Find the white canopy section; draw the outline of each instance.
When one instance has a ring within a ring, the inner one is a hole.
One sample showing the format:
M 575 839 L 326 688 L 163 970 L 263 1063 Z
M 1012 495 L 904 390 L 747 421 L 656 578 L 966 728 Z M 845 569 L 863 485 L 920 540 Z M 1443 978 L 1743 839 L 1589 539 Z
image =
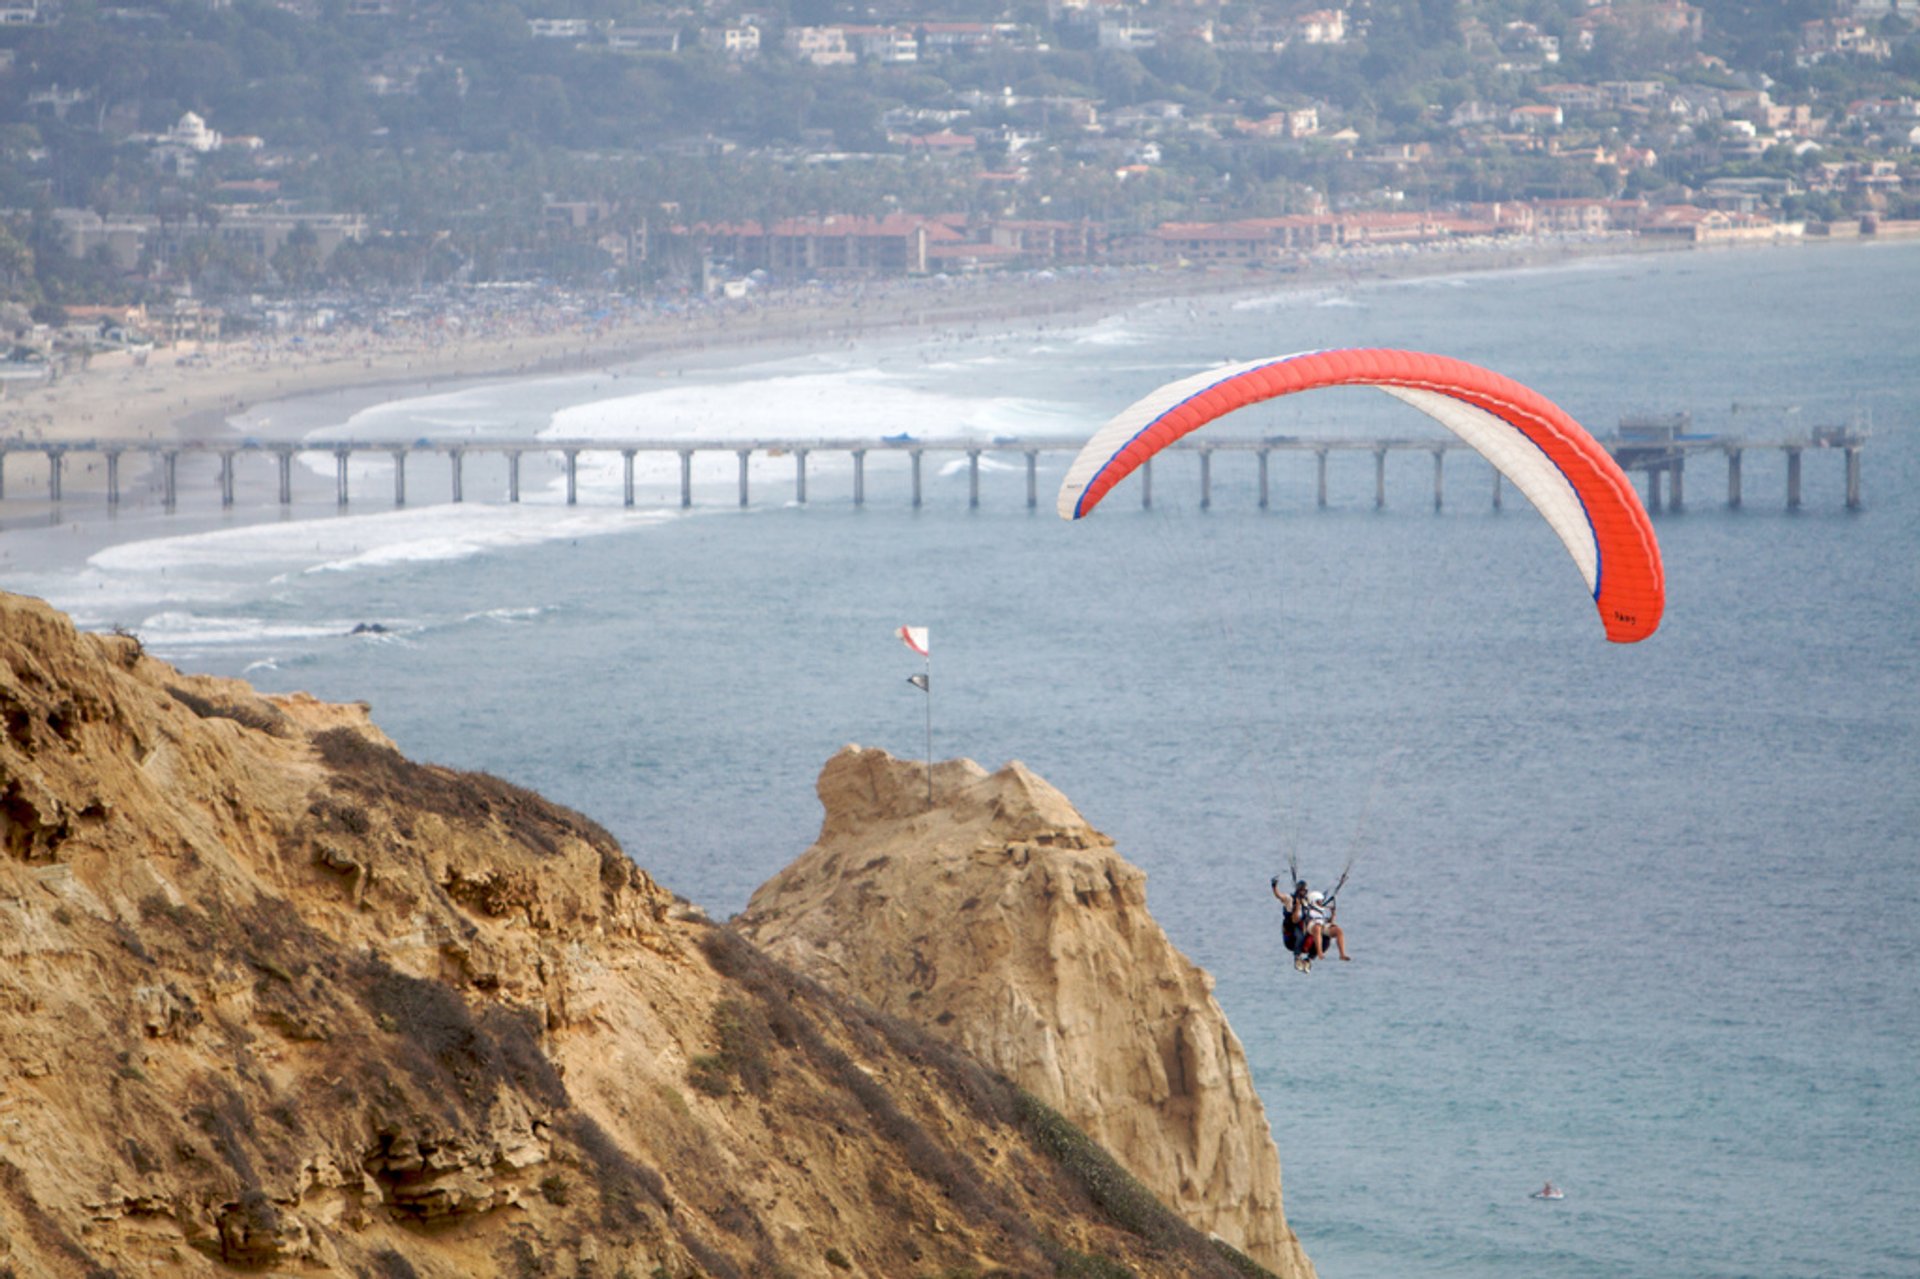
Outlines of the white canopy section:
M 1058 494 L 1057 513 L 1064 519 L 1074 519 L 1081 494 L 1113 457 L 1125 448 L 1137 435 L 1170 410 L 1218 384 L 1259 368 L 1297 357 L 1289 355 L 1218 366 L 1162 386 L 1112 418 L 1088 440 L 1074 460 Z
M 1488 411 L 1440 392 L 1414 388 L 1379 385 L 1378 389 L 1407 403 L 1440 422 L 1483 456 L 1529 500 L 1569 550 L 1591 592 L 1598 594 L 1599 547 L 1583 503 L 1565 474 L 1521 431 Z

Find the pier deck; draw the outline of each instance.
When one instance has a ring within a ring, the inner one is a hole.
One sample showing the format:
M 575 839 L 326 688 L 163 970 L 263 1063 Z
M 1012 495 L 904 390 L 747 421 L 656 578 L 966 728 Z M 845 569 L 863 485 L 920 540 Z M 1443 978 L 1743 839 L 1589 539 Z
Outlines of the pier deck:
M 292 504 L 292 467 L 295 456 L 321 453 L 335 458 L 337 505 L 349 505 L 349 461 L 356 456 L 385 455 L 393 461 L 393 505 L 405 506 L 407 461 L 416 454 L 441 456 L 449 465 L 451 501 L 464 501 L 464 463 L 469 456 L 500 455 L 507 462 L 506 502 L 519 502 L 521 459 L 529 454 L 563 460 L 568 504 L 578 502 L 578 459 L 583 455 L 619 455 L 623 461 L 625 506 L 635 505 L 634 460 L 640 453 L 678 456 L 680 506 L 694 504 L 693 459 L 701 453 L 733 454 L 738 460 L 738 505 L 750 505 L 749 462 L 756 455 L 794 459 L 794 500 L 806 503 L 808 458 L 815 453 L 847 454 L 853 460 L 853 502 L 865 504 L 865 462 L 869 454 L 906 454 L 911 462 L 911 505 L 923 504 L 923 460 L 926 454 L 963 455 L 969 460 L 969 507 L 979 507 L 981 455 L 1019 455 L 1025 458 L 1027 509 L 1038 507 L 1037 468 L 1039 455 L 1077 453 L 1081 440 L 897 436 L 892 438 L 628 439 L 533 438 L 508 440 L 420 439 L 407 443 L 344 438 L 281 442 L 214 440 L 149 441 L 102 438 L 58 443 L 0 439 L 0 501 L 6 501 L 8 462 L 18 456 L 44 460 L 45 500 L 63 501 L 63 473 L 68 458 L 93 455 L 106 463 L 105 501 L 110 508 L 121 504 L 121 460 L 132 454 L 155 466 L 164 507 L 171 512 L 179 499 L 178 466 L 180 458 L 216 457 L 222 506 L 234 505 L 236 469 L 254 455 L 274 459 L 280 504 Z M 1727 463 L 1727 507 L 1738 509 L 1744 502 L 1742 467 L 1747 452 L 1776 451 L 1786 454 L 1786 508 L 1800 509 L 1803 455 L 1827 451 L 1844 457 L 1846 509 L 1859 510 L 1863 506 L 1860 456 L 1868 436 L 1842 428 L 1823 428 L 1804 436 L 1758 439 L 1717 436 L 1669 440 L 1609 439 L 1601 441 L 1625 471 L 1640 474 L 1649 510 L 1678 512 L 1685 508 L 1684 480 L 1688 461 L 1719 454 Z M 1182 439 L 1169 450 L 1198 455 L 1201 508 L 1212 507 L 1212 454 L 1255 454 L 1258 468 L 1258 506 L 1269 508 L 1272 454 L 1313 454 L 1316 467 L 1316 506 L 1328 506 L 1328 458 L 1335 453 L 1371 453 L 1374 459 L 1374 506 L 1386 507 L 1386 466 L 1389 453 L 1427 453 L 1433 458 L 1433 508 L 1443 509 L 1445 455 L 1472 449 L 1456 439 L 1407 437 L 1325 438 L 1276 436 L 1259 438 Z M 1142 466 L 1138 488 L 1143 507 L 1153 505 L 1152 462 Z M 1501 476 L 1495 471 L 1491 500 L 1495 510 L 1502 506 Z

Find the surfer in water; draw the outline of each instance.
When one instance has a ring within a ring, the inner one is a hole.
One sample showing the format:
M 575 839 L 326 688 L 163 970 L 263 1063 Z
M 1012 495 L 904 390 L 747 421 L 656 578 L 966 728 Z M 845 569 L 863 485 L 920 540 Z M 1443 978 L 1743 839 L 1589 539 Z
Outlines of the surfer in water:
M 1557 1200 L 1564 1199 L 1564 1193 L 1548 1179 L 1541 1189 L 1533 1193 L 1532 1198 L 1545 1200 Z

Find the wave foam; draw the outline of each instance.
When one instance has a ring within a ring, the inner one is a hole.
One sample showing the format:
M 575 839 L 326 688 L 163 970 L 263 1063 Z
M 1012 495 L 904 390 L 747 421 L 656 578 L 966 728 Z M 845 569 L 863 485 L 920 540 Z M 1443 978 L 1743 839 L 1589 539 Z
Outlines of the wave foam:
M 988 435 L 1015 427 L 1030 429 L 1033 421 L 1062 411 L 1042 401 L 993 396 L 967 396 L 925 385 L 924 376 L 858 368 L 823 372 L 792 373 L 719 384 L 677 385 L 560 409 L 539 436 L 546 439 L 681 439 L 725 443 L 770 438 L 873 440 L 906 430 L 921 435 Z M 666 459 L 676 470 L 678 459 Z
M 519 505 L 475 504 L 443 505 L 370 514 L 253 525 L 131 542 L 103 549 L 88 559 L 89 569 L 101 574 L 138 576 L 152 585 L 161 574 L 187 590 L 196 578 L 218 580 L 234 577 L 284 578 L 301 572 L 338 571 L 420 561 L 441 561 L 542 542 L 616 533 L 672 517 L 663 511 Z

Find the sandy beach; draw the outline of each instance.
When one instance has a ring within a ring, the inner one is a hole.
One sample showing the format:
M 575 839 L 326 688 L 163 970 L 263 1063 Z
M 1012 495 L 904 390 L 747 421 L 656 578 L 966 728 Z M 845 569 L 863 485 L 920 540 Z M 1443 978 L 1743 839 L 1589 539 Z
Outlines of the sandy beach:
M 1372 280 L 1534 267 L 1575 259 L 1674 249 L 1620 236 L 1425 246 L 1341 253 L 1289 272 L 1233 267 L 1118 268 L 966 279 L 883 281 L 859 286 L 773 291 L 738 301 L 703 304 L 672 312 L 642 311 L 602 317 L 535 308 L 504 312 L 487 324 L 423 325 L 379 334 L 363 329 L 280 337 L 254 337 L 157 349 L 138 364 L 127 352 L 109 353 L 45 383 L 13 383 L 0 401 L 0 440 L 73 444 L 104 438 L 144 441 L 218 436 L 229 419 L 265 402 L 349 389 L 416 388 L 454 379 L 493 378 L 606 367 L 670 353 L 772 345 L 828 346 L 884 332 L 925 331 L 1035 319 L 1091 319 L 1151 300 L 1361 283 Z M 9 495 L 27 497 L 45 489 L 46 464 L 38 453 L 14 449 L 7 460 Z M 101 482 L 91 469 L 75 468 L 68 481 L 81 490 Z

